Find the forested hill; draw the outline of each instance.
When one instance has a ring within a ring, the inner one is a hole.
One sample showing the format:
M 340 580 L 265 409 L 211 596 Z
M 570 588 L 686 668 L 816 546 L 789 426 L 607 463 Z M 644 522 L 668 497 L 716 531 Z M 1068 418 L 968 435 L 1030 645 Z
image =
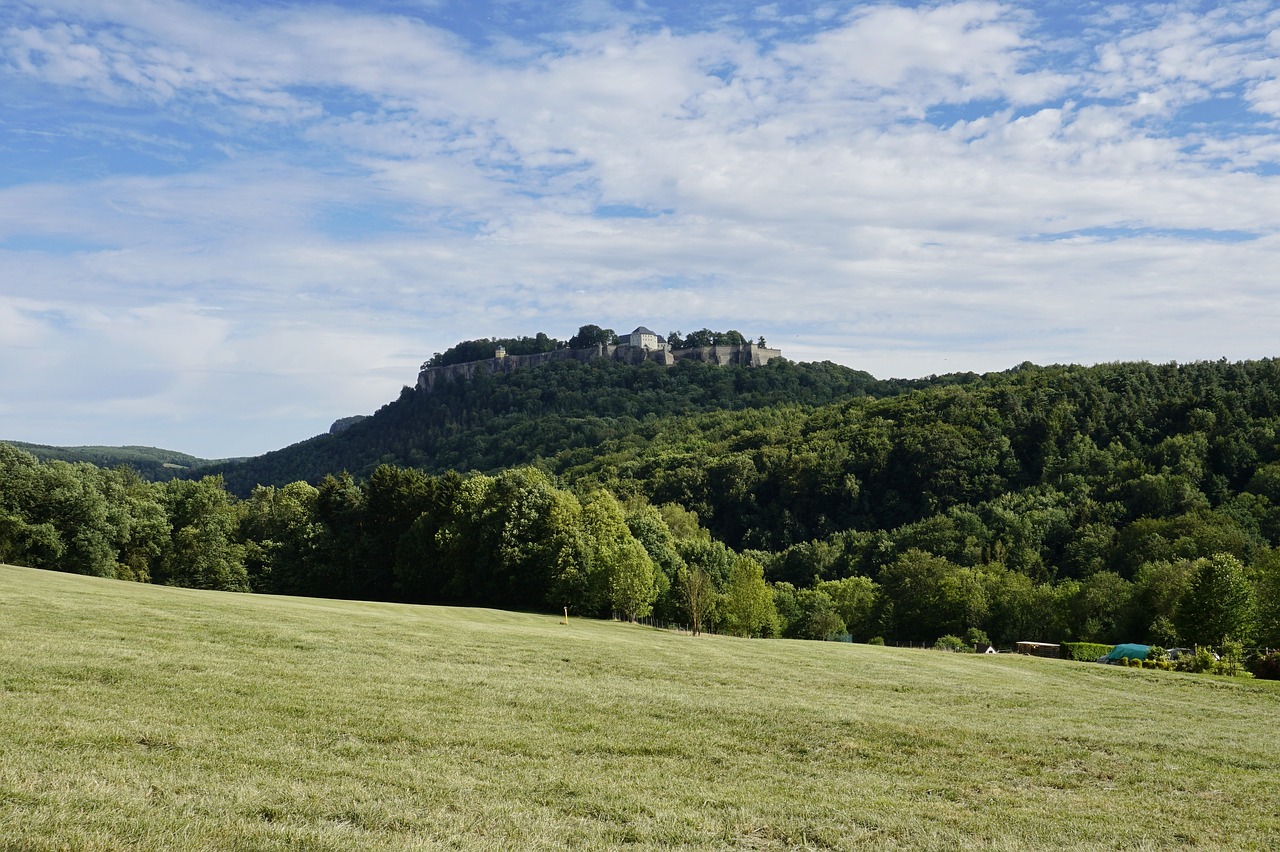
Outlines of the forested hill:
M 446 471 L 493 471 L 549 459 L 572 450 L 587 451 L 608 441 L 646 442 L 662 418 L 795 406 L 816 407 L 866 396 L 891 396 L 924 386 L 978 381 L 977 375 L 965 374 L 916 380 L 879 380 L 866 373 L 830 363 L 795 363 L 780 359 L 762 367 L 717 366 L 687 361 L 668 368 L 652 363 L 630 365 L 601 359 L 589 362 L 561 361 L 503 374 L 482 374 L 445 383 L 428 392 L 405 387 L 399 397 L 371 416 L 335 434 L 324 434 L 253 459 L 201 468 L 194 475 L 222 474 L 230 491 L 244 497 L 257 485 L 281 485 L 300 480 L 318 482 L 324 475 L 346 471 L 361 479 L 384 462 L 434 473 Z
M 1108 568 L 1129 577 L 1142 562 L 1230 552 L 1245 559 L 1280 543 L 1280 361 L 1157 365 L 1141 363 L 1041 368 L 1029 365 L 960 385 L 933 387 L 890 398 L 849 400 L 810 410 L 774 410 L 662 420 L 647 432 L 644 440 L 608 440 L 587 452 L 563 454 L 552 469 L 566 481 L 692 509 L 715 536 L 732 547 L 784 553 L 793 546 L 805 552 L 799 579 L 860 573 L 873 575 L 884 562 L 911 546 L 966 564 L 1000 562 L 1036 577 L 1086 577 Z
M 100 467 L 111 468 L 127 465 L 149 481 L 169 481 L 197 468 L 219 463 L 174 451 L 150 447 L 128 446 L 119 447 L 105 446 L 86 446 L 62 447 L 32 444 L 16 441 L 4 441 L 44 461 L 57 460 L 71 463 L 86 462 Z
M 1004 373 L 887 383 L 834 365 L 774 363 L 759 368 L 632 365 L 571 361 L 440 385 L 431 393 L 408 390 L 377 414 L 344 430 L 225 470 L 245 500 L 235 500 L 216 476 L 149 484 L 130 471 L 46 461 L 0 443 L 0 562 L 199 587 L 358 598 L 642 615 L 746 635 L 903 641 L 1049 641 L 1280 645 L 1280 361 L 1037 367 L 1027 364 Z

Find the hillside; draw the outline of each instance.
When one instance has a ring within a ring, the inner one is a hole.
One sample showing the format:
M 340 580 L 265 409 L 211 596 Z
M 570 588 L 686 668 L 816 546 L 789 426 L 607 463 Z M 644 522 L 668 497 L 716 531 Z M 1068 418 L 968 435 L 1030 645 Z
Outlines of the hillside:
M 1280 361 L 1021 367 L 1004 373 L 887 384 L 841 367 L 776 362 L 756 368 L 570 361 L 440 384 L 429 392 L 406 389 L 400 399 L 342 432 L 226 470 L 242 500 L 215 476 L 147 484 L 122 471 L 38 459 L 0 444 L 0 560 L 37 567 L 191 587 L 418 603 L 529 608 L 604 616 L 617 612 L 741 635 L 925 642 L 940 640 L 1139 642 L 1166 647 L 1208 645 L 1250 666 L 1280 635 Z M 252 488 L 304 467 L 315 481 Z
M 167 481 L 203 467 L 218 463 L 214 460 L 201 459 L 184 453 L 151 447 L 127 446 L 88 446 L 62 447 L 34 444 L 16 441 L 2 441 L 31 454 L 43 461 L 58 460 L 71 463 L 84 462 L 107 468 L 127 466 L 149 481 Z
M 28 850 L 534 848 L 1024 848 L 1274 848 L 1280 841 L 1280 793 L 1273 782 L 1280 744 L 1266 723 L 1280 708 L 1276 684 L 1001 656 L 979 657 L 844 644 L 699 638 L 622 624 L 500 612 L 201 592 L 0 566 L 0 820 L 3 848 Z
M 451 470 L 493 471 L 530 463 L 572 450 L 588 450 L 607 440 L 644 439 L 647 424 L 658 418 L 682 417 L 709 412 L 819 406 L 867 395 L 894 395 L 916 387 L 977 377 L 934 378 L 920 381 L 877 380 L 869 374 L 830 363 L 792 363 L 780 359 L 762 367 L 718 366 L 684 361 L 670 368 L 651 363 L 635 365 L 610 361 L 559 361 L 502 375 L 482 374 L 441 384 L 430 391 L 405 387 L 397 400 L 335 434 L 325 434 L 244 462 L 219 464 L 199 470 L 195 475 L 221 474 L 232 492 L 245 497 L 255 485 L 281 485 L 300 480 L 316 482 L 326 474 L 348 471 L 359 478 L 368 475 L 378 464 L 389 463 L 435 473 Z

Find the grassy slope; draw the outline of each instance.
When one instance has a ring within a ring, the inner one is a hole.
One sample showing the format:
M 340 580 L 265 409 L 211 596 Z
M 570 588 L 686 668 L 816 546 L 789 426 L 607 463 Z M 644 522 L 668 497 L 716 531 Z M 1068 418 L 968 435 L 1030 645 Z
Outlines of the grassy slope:
M 1274 784 L 1280 697 L 1275 685 L 1002 656 L 977 657 L 839 644 L 692 638 L 627 625 L 488 611 L 245 596 L 181 590 L 0 566 L 0 849 L 334 849 L 600 847 L 811 848 L 1274 848 L 1280 841 L 1280 792 Z

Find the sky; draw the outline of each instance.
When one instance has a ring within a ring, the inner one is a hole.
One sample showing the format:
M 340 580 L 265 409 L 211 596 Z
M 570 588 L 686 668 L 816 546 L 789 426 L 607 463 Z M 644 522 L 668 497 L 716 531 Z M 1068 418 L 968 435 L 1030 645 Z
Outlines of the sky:
M 355 3 L 146 0 L 8 0 L 0 6 L 0 438 L 58 445 L 155 445 L 211 459 L 260 454 L 324 432 L 335 418 L 374 411 L 414 383 L 422 361 L 463 339 L 545 334 L 567 340 L 582 324 L 658 330 L 736 329 L 796 360 L 830 360 L 888 378 L 1005 369 L 1021 364 L 1235 360 L 1280 356 L 1280 4 L 1057 2 L 526 2 L 522 0 L 365 0 Z

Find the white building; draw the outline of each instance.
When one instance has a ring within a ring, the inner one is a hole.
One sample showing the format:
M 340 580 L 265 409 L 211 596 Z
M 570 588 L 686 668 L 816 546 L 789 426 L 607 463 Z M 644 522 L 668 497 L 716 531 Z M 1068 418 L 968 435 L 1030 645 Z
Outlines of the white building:
M 651 350 L 656 350 L 659 348 L 660 338 L 656 333 L 643 326 L 641 326 L 632 331 L 628 338 L 628 342 L 630 346 Z

